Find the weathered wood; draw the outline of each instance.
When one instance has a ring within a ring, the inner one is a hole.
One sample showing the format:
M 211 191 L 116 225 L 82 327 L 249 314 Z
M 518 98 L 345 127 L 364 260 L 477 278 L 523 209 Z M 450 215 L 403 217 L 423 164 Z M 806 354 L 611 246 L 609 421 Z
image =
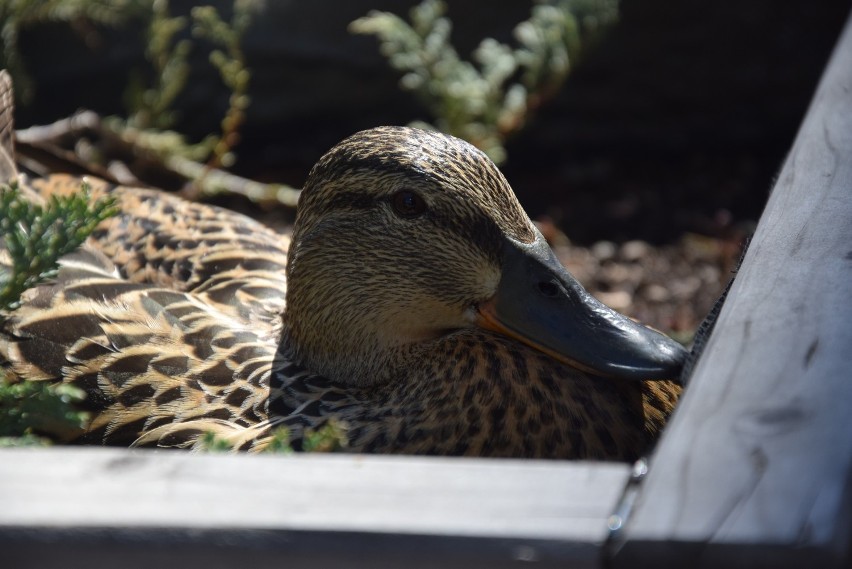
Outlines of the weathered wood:
M 652 461 L 615 557 L 615 566 L 695 567 L 782 566 L 828 567 L 849 564 L 852 539 L 852 259 L 852 20 L 848 23 L 771 196 L 755 236 L 687 392 Z
M 56 450 L 3 450 L 0 469 L 0 567 L 67 565 L 62 561 L 75 556 L 88 568 L 151 567 L 166 559 L 171 566 L 212 568 L 239 565 L 313 566 L 392 567 L 504 567 L 536 559 L 540 566 L 597 567 L 600 548 L 606 537 L 606 522 L 629 475 L 627 465 L 561 462 L 346 455 L 251 456 L 195 455 L 187 453 L 94 448 L 65 448 Z

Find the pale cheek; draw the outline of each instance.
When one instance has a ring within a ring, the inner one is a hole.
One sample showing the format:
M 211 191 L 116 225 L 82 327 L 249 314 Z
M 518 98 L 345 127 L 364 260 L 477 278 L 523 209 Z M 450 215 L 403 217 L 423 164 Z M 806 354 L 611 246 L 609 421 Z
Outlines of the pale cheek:
M 381 343 L 391 346 L 432 340 L 442 335 L 448 330 L 469 327 L 470 321 L 466 311 L 448 306 L 432 299 L 422 298 L 415 302 L 413 301 L 406 306 L 399 306 L 385 311 L 378 316 L 379 320 L 376 324 L 376 334 L 381 337 Z
M 489 298 L 495 294 L 499 285 L 501 279 L 501 275 L 500 271 L 489 265 L 481 269 L 482 281 L 482 289 L 484 292 L 484 297 Z
M 468 326 L 478 326 L 478 322 L 479 314 L 475 306 L 470 306 L 465 310 L 464 315 L 464 320 Z

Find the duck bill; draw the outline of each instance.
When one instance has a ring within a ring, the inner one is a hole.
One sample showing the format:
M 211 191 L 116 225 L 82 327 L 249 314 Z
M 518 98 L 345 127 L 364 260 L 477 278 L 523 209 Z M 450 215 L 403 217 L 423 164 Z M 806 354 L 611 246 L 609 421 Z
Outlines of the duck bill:
M 536 240 L 529 245 L 506 238 L 503 268 L 496 295 L 478 307 L 477 325 L 515 339 L 572 366 L 597 375 L 636 380 L 677 378 L 688 353 L 681 345 L 664 335 L 635 322 L 604 305 L 588 293 L 560 263 L 538 231 Z

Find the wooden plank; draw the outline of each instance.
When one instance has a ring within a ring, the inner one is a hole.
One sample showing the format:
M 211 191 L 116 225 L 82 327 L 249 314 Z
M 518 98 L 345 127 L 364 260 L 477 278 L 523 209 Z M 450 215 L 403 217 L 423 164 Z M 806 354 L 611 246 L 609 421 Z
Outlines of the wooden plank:
M 176 452 L 91 448 L 60 448 L 48 450 L 7 450 L 0 453 L 0 567 L 51 566 L 70 558 L 85 559 L 86 568 L 148 566 L 165 561 L 185 567 L 232 567 L 236 561 L 258 566 L 275 561 L 278 566 L 337 566 L 345 560 L 352 567 L 503 567 L 534 560 L 542 567 L 561 566 L 596 567 L 606 534 L 606 522 L 630 474 L 626 465 L 563 462 L 384 456 L 330 455 L 265 456 L 203 455 Z
M 638 494 L 635 509 L 615 548 L 614 566 L 696 567 L 783 566 L 829 567 L 849 564 L 852 535 L 852 206 L 852 19 L 849 20 L 773 191 L 748 252 L 686 394 L 665 434 Z

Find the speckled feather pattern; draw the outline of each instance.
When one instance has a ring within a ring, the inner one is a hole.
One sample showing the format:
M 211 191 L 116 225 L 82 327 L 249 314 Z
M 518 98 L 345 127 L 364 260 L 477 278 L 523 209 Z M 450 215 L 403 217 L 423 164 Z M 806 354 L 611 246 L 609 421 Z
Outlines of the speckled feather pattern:
M 0 75 L 0 182 L 6 183 L 15 176 L 16 172 L 14 157 L 14 123 L 13 119 L 14 105 L 14 93 L 11 78 L 7 72 L 3 71 Z
M 84 388 L 93 420 L 87 432 L 64 434 L 65 440 L 109 444 L 193 448 L 203 432 L 213 431 L 246 451 L 265 448 L 272 427 L 288 425 L 299 448 L 302 431 L 336 417 L 347 424 L 351 451 L 494 456 L 518 456 L 631 460 L 648 450 L 676 401 L 680 388 L 668 382 L 622 382 L 589 376 L 509 339 L 461 323 L 443 328 L 465 304 L 493 293 L 500 234 L 522 241 L 532 241 L 533 227 L 498 170 L 470 146 L 449 137 L 410 129 L 384 128 L 357 134 L 328 153 L 313 169 L 301 201 L 293 241 L 242 215 L 150 190 L 117 186 L 91 179 L 95 195 L 109 193 L 117 198 L 121 214 L 101 224 L 82 250 L 66 258 L 57 280 L 26 292 L 23 305 L 2 322 L 0 357 L 19 379 L 66 382 Z M 429 204 L 428 214 L 414 223 L 393 216 L 388 197 L 401 188 L 416 188 Z M 79 189 L 80 179 L 57 175 L 29 183 L 42 196 Z

